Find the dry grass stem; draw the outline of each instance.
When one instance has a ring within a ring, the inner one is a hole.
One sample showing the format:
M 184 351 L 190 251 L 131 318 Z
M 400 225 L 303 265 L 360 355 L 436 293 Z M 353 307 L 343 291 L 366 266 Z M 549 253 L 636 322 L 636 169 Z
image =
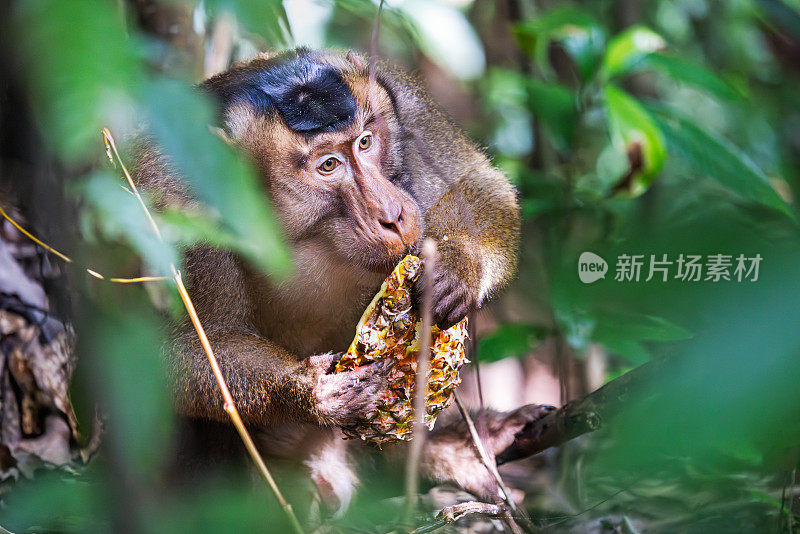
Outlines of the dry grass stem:
M 418 496 L 418 471 L 426 438 L 427 428 L 425 422 L 426 406 L 427 375 L 430 353 L 432 322 L 433 294 L 433 276 L 436 259 L 436 243 L 428 237 L 422 245 L 421 255 L 423 262 L 423 269 L 422 278 L 423 288 L 421 340 L 418 354 L 414 393 L 414 418 L 413 439 L 411 443 L 406 468 L 406 517 L 409 519 L 415 508 Z
M 480 459 L 486 468 L 496 481 L 502 497 L 511 512 L 506 514 L 506 519 L 510 527 L 515 533 L 519 531 L 519 527 L 514 520 L 511 514 L 515 517 L 520 517 L 520 512 L 516 506 L 509 490 L 499 473 L 494 459 L 488 453 L 481 439 L 473 421 L 457 393 L 454 391 L 454 399 L 459 411 L 467 425 L 470 435 L 479 455 Z
M 0 214 L 14 226 L 15 228 L 32 241 L 63 260 L 68 263 L 74 263 L 71 258 L 37 238 L 18 223 L 0 207 Z M 170 277 L 154 277 L 150 276 L 131 278 L 107 277 L 94 270 L 88 268 L 84 268 L 87 273 L 93 277 L 98 279 L 116 283 L 139 283 L 168 280 Z

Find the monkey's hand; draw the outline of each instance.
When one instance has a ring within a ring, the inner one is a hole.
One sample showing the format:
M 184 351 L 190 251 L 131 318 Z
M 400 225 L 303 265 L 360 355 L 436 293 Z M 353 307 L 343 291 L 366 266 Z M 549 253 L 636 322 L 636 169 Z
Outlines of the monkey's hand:
M 443 330 L 449 328 L 458 322 L 470 312 L 476 309 L 480 303 L 477 291 L 469 286 L 457 273 L 445 267 L 441 267 L 437 264 L 434 268 L 434 272 L 432 292 L 433 312 L 433 322 Z M 415 303 L 421 309 L 426 289 L 425 284 L 425 276 L 423 275 L 414 286 L 413 295 Z
M 313 391 L 314 401 L 321 421 L 326 424 L 341 426 L 349 426 L 367 419 L 367 415 L 377 410 L 379 401 L 388 387 L 387 377 L 391 362 L 383 361 L 359 367 L 353 370 L 332 374 L 333 369 L 341 354 L 323 354 L 308 358 L 307 365 L 315 373 L 316 381 Z

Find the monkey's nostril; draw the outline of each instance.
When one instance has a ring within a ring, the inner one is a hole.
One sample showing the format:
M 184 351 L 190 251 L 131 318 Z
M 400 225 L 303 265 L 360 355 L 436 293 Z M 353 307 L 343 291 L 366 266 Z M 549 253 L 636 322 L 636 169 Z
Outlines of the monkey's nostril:
M 399 230 L 396 224 L 397 223 L 391 222 L 379 221 L 382 227 L 393 232 L 395 232 L 399 233 Z

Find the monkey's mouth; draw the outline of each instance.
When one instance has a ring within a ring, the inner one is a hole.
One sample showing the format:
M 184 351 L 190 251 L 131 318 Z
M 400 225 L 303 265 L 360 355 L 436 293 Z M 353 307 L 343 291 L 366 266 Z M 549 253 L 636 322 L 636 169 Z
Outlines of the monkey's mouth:
M 411 246 L 407 247 L 401 252 L 394 254 L 385 254 L 381 257 L 376 257 L 369 255 L 363 257 L 361 263 L 363 268 L 371 272 L 382 274 L 386 274 L 392 271 L 402 258 L 406 256 L 411 250 Z
M 356 231 L 356 239 L 363 244 L 357 262 L 368 271 L 382 274 L 384 276 L 388 275 L 405 256 L 412 252 L 414 242 L 418 240 L 420 232 L 418 225 L 404 228 L 402 232 L 396 230 L 388 231 L 384 228 L 376 228 L 376 224 L 365 224 Z

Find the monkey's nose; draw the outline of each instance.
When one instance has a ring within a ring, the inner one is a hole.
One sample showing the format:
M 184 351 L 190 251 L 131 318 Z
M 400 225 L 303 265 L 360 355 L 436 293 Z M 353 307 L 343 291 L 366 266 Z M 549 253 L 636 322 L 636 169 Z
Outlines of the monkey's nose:
M 392 217 L 388 217 L 385 215 L 378 217 L 378 222 L 380 223 L 384 230 L 394 233 L 398 235 L 402 238 L 402 233 L 400 227 L 403 221 L 403 213 L 402 208 L 399 208 L 396 216 Z
M 402 205 L 398 204 L 393 204 L 384 207 L 383 213 L 378 217 L 378 221 L 383 229 L 389 232 L 394 233 L 403 238 L 402 224 L 403 222 L 403 212 Z
M 421 231 L 420 226 L 420 216 L 416 206 L 399 198 L 383 198 L 376 211 L 374 216 L 371 230 L 375 237 L 383 243 L 390 255 L 400 254 L 404 252 L 419 239 Z

